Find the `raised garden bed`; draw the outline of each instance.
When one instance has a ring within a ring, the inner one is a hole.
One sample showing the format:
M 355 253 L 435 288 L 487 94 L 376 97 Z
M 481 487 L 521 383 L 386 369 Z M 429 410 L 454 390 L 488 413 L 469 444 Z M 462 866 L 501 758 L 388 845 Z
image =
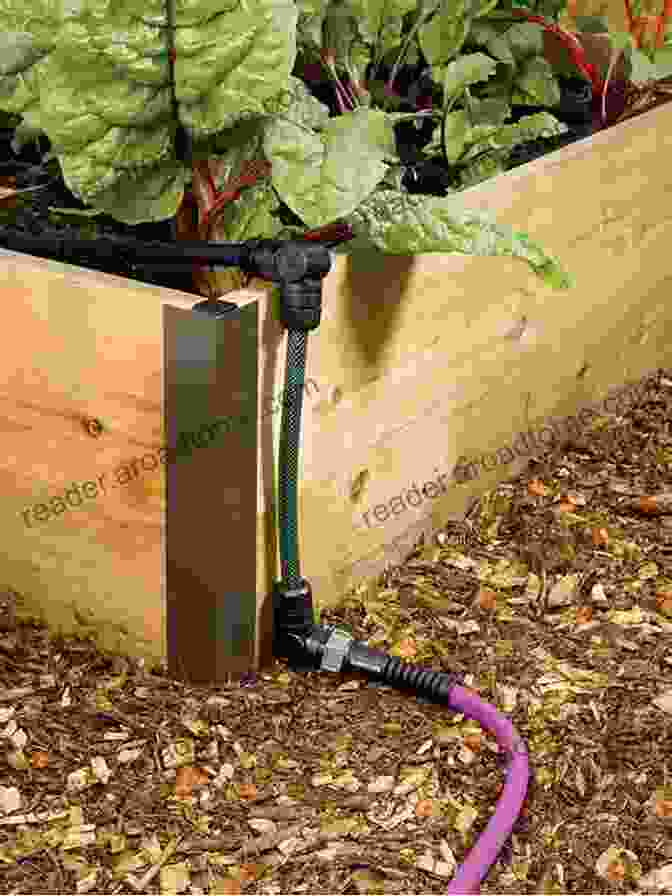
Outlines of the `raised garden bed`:
M 670 363 L 670 277 L 672 108 L 661 106 L 519 165 L 454 194 L 452 210 L 487 212 L 501 227 L 524 228 L 571 273 L 575 287 L 558 294 L 515 258 L 423 251 L 395 256 L 357 247 L 338 255 L 324 283 L 323 322 L 311 339 L 305 381 L 316 384 L 305 401 L 300 490 L 302 556 L 318 603 L 329 604 L 351 583 L 375 574 L 413 545 L 419 533 L 441 527 L 449 515 L 460 515 L 474 496 L 511 472 L 518 460 L 495 464 L 491 472 L 462 482 L 450 478 L 455 467 L 511 442 L 517 433 L 604 397 L 609 389 Z M 37 526 L 33 507 L 142 453 L 159 454 L 167 426 L 162 400 L 170 369 L 165 330 L 170 315 L 187 317 L 207 279 L 128 266 L 117 276 L 0 250 L 11 340 L 0 360 L 6 451 L 1 467 L 6 584 L 20 593 L 27 606 L 66 629 L 81 629 L 131 653 L 166 655 L 165 563 L 166 510 L 164 469 L 154 467 L 63 517 L 40 509 Z M 285 337 L 268 288 L 258 283 L 226 295 L 247 314 L 258 353 L 259 382 L 236 369 L 238 384 L 224 376 L 226 352 L 211 351 L 220 378 L 211 380 L 212 394 L 247 395 L 256 421 L 255 488 L 236 481 L 224 454 L 191 489 L 193 519 L 207 506 L 210 514 L 190 528 L 207 532 L 209 555 L 229 544 L 230 559 L 256 597 L 258 662 L 269 630 L 264 612 L 276 569 L 273 503 L 279 415 L 261 403 L 281 393 Z M 25 149 L 8 190 L 32 189 L 54 208 L 73 202 L 57 179 L 42 191 L 40 161 L 48 147 L 43 143 L 38 156 Z M 123 226 L 97 213 L 86 225 L 160 240 L 183 235 L 190 227 L 186 208 L 173 222 Z M 228 487 L 241 506 L 256 507 L 256 555 L 246 559 L 234 545 L 241 523 L 224 504 Z M 47 219 L 20 208 L 22 194 L 8 192 L 0 204 L 15 226 L 37 227 Z M 419 503 L 396 500 L 402 493 L 433 480 L 439 492 Z M 189 598 L 196 607 L 202 567 L 190 569 Z
M 550 414 L 561 417 L 605 396 L 609 389 L 669 363 L 672 307 L 669 303 L 672 175 L 667 160 L 672 149 L 672 112 L 664 106 L 463 192 L 466 206 L 489 209 L 504 223 L 524 222 L 574 272 L 576 287 L 560 295 L 514 259 L 425 254 L 390 258 L 362 251 L 339 257 L 325 281 L 323 323 L 310 338 L 306 379 L 313 385 L 305 396 L 300 491 L 302 557 L 318 603 L 331 603 L 350 584 L 375 575 L 410 549 L 421 531 L 432 531 L 463 512 L 475 496 L 514 470 L 519 462 L 486 464 L 482 475 L 461 484 L 448 479 L 454 467 L 513 443 L 517 433 L 539 428 Z M 22 515 L 26 508 L 162 446 L 163 306 L 189 311 L 197 297 L 16 254 L 1 252 L 9 339 L 0 359 L 0 391 L 3 395 L 2 528 L 5 547 L 3 578 L 33 608 L 66 630 L 84 631 L 132 653 L 166 655 L 163 562 L 166 483 L 162 469 L 144 472 L 129 484 L 66 515 L 27 528 Z M 260 615 L 277 569 L 271 510 L 279 417 L 262 404 L 262 396 L 277 396 L 283 387 L 284 335 L 267 290 L 246 290 L 229 296 L 244 308 L 259 308 L 259 460 L 257 493 L 245 499 L 257 503 L 257 597 Z M 238 522 L 213 510 L 200 524 L 223 546 L 236 536 Z M 438 484 L 431 500 L 398 503 L 393 499 L 430 480 Z M 202 493 L 204 509 L 220 498 L 225 464 Z M 103 432 L 95 439 L 82 423 L 93 418 L 103 422 Z

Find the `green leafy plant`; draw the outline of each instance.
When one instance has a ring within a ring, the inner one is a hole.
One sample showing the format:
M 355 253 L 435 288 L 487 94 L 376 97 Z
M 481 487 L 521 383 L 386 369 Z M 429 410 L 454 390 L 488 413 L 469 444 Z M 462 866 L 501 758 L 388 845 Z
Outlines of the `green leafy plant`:
M 641 86 L 668 78 L 672 75 L 672 26 L 668 26 L 662 34 L 662 43 L 658 45 L 638 45 L 633 35 L 626 32 L 607 32 L 612 50 L 612 55 L 605 80 L 604 95 L 616 64 L 621 55 L 625 60 L 628 79 L 637 86 Z
M 2 0 L 0 7 L 0 108 L 21 116 L 26 130 L 47 134 L 69 189 L 87 204 L 129 224 L 177 217 L 179 235 L 226 239 L 299 235 L 316 239 L 334 227 L 355 237 L 351 245 L 373 245 L 385 253 L 454 252 L 476 255 L 506 255 L 524 260 L 551 285 L 566 288 L 571 282 L 558 263 L 523 234 L 496 225 L 483 216 L 465 212 L 454 197 L 409 196 L 402 187 L 395 124 L 432 117 L 443 152 L 462 168 L 462 186 L 481 180 L 477 163 L 495 173 L 501 160 L 515 143 L 562 128 L 549 112 L 506 124 L 511 104 L 528 102 L 551 107 L 558 99 L 557 84 L 541 52 L 541 25 L 525 22 L 488 24 L 497 0 L 225 0 L 129 0 L 122 4 L 93 0 Z M 423 56 L 444 96 L 442 106 L 407 112 L 394 108 L 394 67 Z M 337 115 L 311 93 L 297 67 L 297 58 L 319 65 L 337 93 Z M 374 69 L 391 64 L 393 72 L 381 97 Z
M 626 78 L 636 88 L 646 88 L 672 76 L 672 23 L 668 22 L 672 15 L 672 0 L 665 0 L 661 13 L 657 15 L 643 15 L 642 3 L 624 0 L 628 32 L 611 31 L 606 18 L 601 16 L 577 17 L 577 26 L 580 31 L 606 35 L 611 51 L 609 63 L 600 84 L 599 93 L 602 99 L 601 106 L 602 121 L 606 123 L 606 104 L 607 92 L 617 64 L 621 60 Z
M 405 28 L 397 17 L 393 32 L 380 27 L 382 22 L 367 20 L 361 2 L 356 19 L 353 6 L 343 3 L 327 10 L 324 27 L 306 40 L 306 56 L 321 63 L 333 83 L 339 110 L 343 114 L 377 103 L 387 113 L 386 120 L 396 123 L 408 118 L 429 116 L 436 121 L 435 137 L 423 153 L 427 158 L 440 153 L 459 178 L 460 186 L 469 186 L 503 170 L 506 157 L 517 144 L 542 136 L 551 136 L 568 130 L 550 114 L 528 116 L 516 125 L 505 123 L 513 104 L 556 106 L 561 95 L 549 64 L 544 60 L 540 26 L 510 22 L 502 28 L 487 24 L 487 14 L 493 7 L 492 1 L 471 12 L 471 17 L 451 3 L 416 10 Z M 434 82 L 442 89 L 443 109 L 421 109 L 413 114 L 397 112 L 402 102 L 394 87 L 401 59 L 417 58 L 420 52 L 430 65 Z M 389 78 L 363 77 L 370 66 L 375 73 L 387 56 L 394 59 Z M 490 43 L 491 54 L 461 52 L 467 42 L 473 47 Z M 473 87 L 491 81 L 482 92 L 491 97 L 482 100 L 471 92 Z M 371 36 L 382 32 L 386 39 L 377 41 Z
M 541 30 L 537 25 L 525 23 L 510 24 L 502 28 L 485 21 L 474 24 L 469 37 L 470 43 L 488 50 L 463 54 L 437 70 L 436 77 L 441 78 L 444 98 L 444 113 L 425 152 L 429 155 L 440 149 L 449 165 L 457 167 L 462 186 L 470 186 L 504 170 L 504 163 L 513 148 L 519 144 L 543 136 L 552 136 L 566 132 L 568 128 L 549 113 L 543 112 L 523 116 L 517 123 L 506 123 L 513 105 L 554 107 L 560 100 L 559 88 L 549 65 L 542 55 L 543 48 Z

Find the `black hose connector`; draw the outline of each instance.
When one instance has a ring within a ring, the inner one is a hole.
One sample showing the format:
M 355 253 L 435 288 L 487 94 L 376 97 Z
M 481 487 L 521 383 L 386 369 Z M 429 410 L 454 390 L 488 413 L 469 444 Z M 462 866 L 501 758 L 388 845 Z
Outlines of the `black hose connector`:
M 421 696 L 434 700 L 443 701 L 447 700 L 450 692 L 454 686 L 462 683 L 462 676 L 458 673 L 448 673 L 405 662 L 380 650 L 372 648 L 362 641 L 352 640 L 343 668 L 364 673 L 367 677 L 377 679 L 400 690 L 414 690 Z
M 307 279 L 321 279 L 329 272 L 331 265 L 331 256 L 328 248 L 320 244 L 302 240 L 284 240 L 260 239 L 245 241 L 246 257 L 241 266 L 246 272 L 267 280 L 294 283 Z
M 280 316 L 283 326 L 288 330 L 306 332 L 316 329 L 321 322 L 322 300 L 322 281 L 318 279 L 307 279 L 299 282 L 289 282 L 281 281 L 280 286 Z
M 305 332 L 316 329 L 321 322 L 322 298 L 322 281 L 331 268 L 331 253 L 325 245 L 300 240 L 280 241 L 274 240 L 253 240 L 246 243 L 248 255 L 242 269 L 248 273 L 280 284 L 280 318 L 285 329 Z
M 341 627 L 316 625 L 313 620 L 312 589 L 306 580 L 302 580 L 302 586 L 293 589 L 284 587 L 283 583 L 276 583 L 273 595 L 274 623 L 274 654 L 280 658 L 287 658 L 293 665 L 338 673 L 349 671 L 358 672 L 401 690 L 413 690 L 419 695 L 433 700 L 447 701 L 452 688 L 464 681 L 459 673 L 447 673 L 408 663 L 355 639 L 350 632 Z
M 315 657 L 319 654 L 319 647 L 311 652 L 305 649 L 315 626 L 311 585 L 303 578 L 300 586 L 295 588 L 288 587 L 282 582 L 275 582 L 272 598 L 274 622 L 273 633 L 273 652 L 276 657 L 286 659 L 290 665 L 304 667 L 313 666 Z

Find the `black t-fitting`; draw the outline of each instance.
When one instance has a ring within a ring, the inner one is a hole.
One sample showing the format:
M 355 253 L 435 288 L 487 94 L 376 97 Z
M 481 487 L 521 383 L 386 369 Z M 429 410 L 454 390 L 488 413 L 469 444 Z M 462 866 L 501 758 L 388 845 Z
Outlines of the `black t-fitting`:
M 281 300 L 280 315 L 283 324 L 287 330 L 309 331 L 317 328 L 320 324 L 322 305 L 322 281 L 331 268 L 331 256 L 327 246 L 306 241 L 252 240 L 245 243 L 246 256 L 241 267 L 246 273 L 279 283 Z

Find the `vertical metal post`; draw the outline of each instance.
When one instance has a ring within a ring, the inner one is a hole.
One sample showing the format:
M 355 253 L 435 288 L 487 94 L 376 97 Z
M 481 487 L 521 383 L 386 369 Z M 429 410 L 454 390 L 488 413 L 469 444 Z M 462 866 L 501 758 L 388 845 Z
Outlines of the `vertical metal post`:
M 164 305 L 164 412 L 167 453 L 165 539 L 165 579 L 168 663 L 170 675 L 195 683 L 216 683 L 239 679 L 254 668 L 257 608 L 256 539 L 258 467 L 257 455 L 258 307 L 256 300 L 240 308 L 232 303 L 208 299 L 187 310 Z

